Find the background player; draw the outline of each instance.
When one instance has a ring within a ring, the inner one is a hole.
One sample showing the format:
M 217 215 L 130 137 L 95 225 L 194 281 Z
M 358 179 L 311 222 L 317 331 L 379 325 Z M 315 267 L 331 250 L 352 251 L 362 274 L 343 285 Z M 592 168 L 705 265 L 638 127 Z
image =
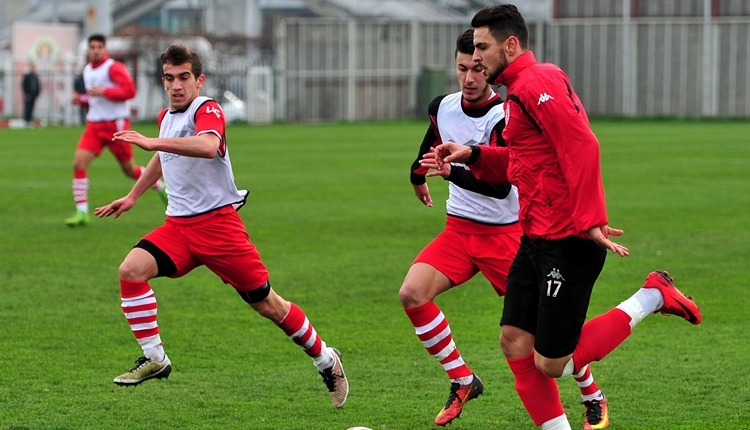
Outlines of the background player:
M 118 216 L 133 207 L 139 197 L 164 174 L 169 194 L 166 222 L 139 241 L 126 257 L 119 269 L 122 309 L 144 354 L 132 369 L 114 379 L 117 385 L 135 385 L 152 378 L 166 378 L 172 371 L 171 363 L 164 350 L 157 322 L 157 301 L 148 281 L 158 276 L 181 277 L 200 265 L 204 265 L 233 287 L 254 310 L 274 323 L 312 358 L 328 389 L 334 407 L 342 407 L 347 399 L 349 387 L 337 349 L 327 347 L 301 309 L 296 305 L 283 299 L 271 287 L 268 273 L 236 210 L 243 204 L 246 197 L 236 189 L 225 134 L 225 117 L 218 103 L 199 94 L 205 79 L 198 55 L 183 46 L 173 44 L 162 54 L 163 80 L 170 106 L 159 114 L 159 138 L 147 138 L 137 132 L 128 130 L 115 133 L 114 140 L 125 143 L 130 142 L 148 151 L 157 151 L 128 195 L 96 210 L 96 216 Z
M 126 142 L 111 140 L 115 132 L 130 128 L 128 100 L 133 98 L 136 93 L 135 85 L 124 64 L 109 58 L 106 47 L 106 38 L 102 35 L 96 34 L 89 37 L 87 53 L 88 62 L 83 71 L 86 93 L 77 93 L 73 98 L 73 103 L 78 105 L 88 103 L 85 129 L 80 139 L 74 156 L 72 189 L 76 206 L 76 214 L 65 220 L 65 224 L 72 227 L 87 225 L 90 221 L 88 199 L 89 180 L 87 174 L 87 168 L 94 158 L 100 155 L 105 147 L 109 149 L 115 157 L 125 175 L 136 180 L 142 175 L 143 167 L 135 164 L 132 146 Z M 166 197 L 163 181 L 157 179 L 152 188 L 157 191 L 166 204 Z
M 400 289 L 399 296 L 405 311 L 427 351 L 440 362 L 452 382 L 447 402 L 435 419 L 435 425 L 444 426 L 459 416 L 465 403 L 483 393 L 483 384 L 464 361 L 455 344 L 448 321 L 433 299 L 453 287 L 465 283 L 481 270 L 499 296 L 505 295 L 508 270 L 520 244 L 521 228 L 518 222 L 518 204 L 516 188 L 507 183 L 490 183 L 478 180 L 464 164 L 446 164 L 428 176 L 439 175 L 449 181 L 446 228 L 417 256 Z M 505 124 L 502 100 L 487 83 L 481 66 L 471 58 L 474 50 L 473 29 L 463 33 L 456 41 L 456 70 L 460 91 L 435 98 L 428 110 L 431 122 L 412 168 L 410 178 L 418 199 L 428 207 L 433 204 L 425 178 L 428 169 L 420 164 L 423 155 L 445 140 L 470 145 L 506 146 L 500 134 Z M 598 425 L 608 415 L 606 401 L 587 369 L 577 378 L 587 410 L 587 415 L 596 416 Z

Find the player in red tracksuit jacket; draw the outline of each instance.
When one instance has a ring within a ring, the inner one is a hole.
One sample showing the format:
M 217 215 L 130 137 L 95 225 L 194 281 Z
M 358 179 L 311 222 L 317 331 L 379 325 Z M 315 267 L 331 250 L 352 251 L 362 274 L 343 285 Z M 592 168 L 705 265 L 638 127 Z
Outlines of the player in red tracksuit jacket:
M 608 227 L 599 160 L 599 143 L 591 131 L 585 111 L 566 74 L 558 66 L 537 63 L 532 52 L 528 50 L 528 29 L 516 6 L 504 4 L 481 9 L 473 18 L 475 52 L 474 57 L 486 70 L 488 82 L 505 85 L 508 90 L 505 106 L 506 125 L 502 134 L 508 148 L 466 146 L 451 142 L 436 147 L 433 158 L 424 160 L 426 164 L 439 166 L 446 162 L 466 162 L 480 181 L 500 181 L 507 179 L 519 188 L 519 217 L 523 230 L 521 245 L 509 272 L 502 320 L 501 347 L 515 377 L 517 392 L 535 424 L 546 430 L 570 429 L 570 425 L 564 412 L 554 378 L 578 374 L 591 362 L 600 360 L 626 339 L 635 325 L 652 312 L 679 315 L 693 324 L 700 324 L 701 316 L 698 306 L 675 287 L 667 272 L 651 271 L 640 290 L 616 307 L 584 324 L 593 286 L 604 264 L 607 249 L 621 256 L 628 256 L 627 248 L 609 240 L 609 236 L 620 236 L 622 231 Z M 583 429 L 607 428 L 609 422 L 605 408 L 592 408 Z
M 474 60 L 473 28 L 461 34 L 456 41 L 456 74 L 461 91 L 436 97 L 428 108 L 430 123 L 410 172 L 410 179 L 419 202 L 432 207 L 432 201 L 425 176 L 439 176 L 448 181 L 449 196 L 446 205 L 447 219 L 445 229 L 421 251 L 412 264 L 399 291 L 399 298 L 418 338 L 426 349 L 442 366 L 451 383 L 449 398 L 435 419 L 435 425 L 444 426 L 460 416 L 466 403 L 483 393 L 484 386 L 479 376 L 474 374 L 457 347 L 447 316 L 435 301 L 436 296 L 463 284 L 481 272 L 499 296 L 504 296 L 509 269 L 520 243 L 522 230 L 518 221 L 518 191 L 506 181 L 491 183 L 477 180 L 466 166 L 459 164 L 444 164 L 443 169 L 430 172 L 418 163 L 426 152 L 445 141 L 461 142 L 466 145 L 505 146 L 501 134 L 504 127 L 504 104 L 499 94 L 494 92 L 484 76 L 484 71 Z M 589 370 L 574 379 L 580 388 L 583 404 L 603 399 L 603 395 Z

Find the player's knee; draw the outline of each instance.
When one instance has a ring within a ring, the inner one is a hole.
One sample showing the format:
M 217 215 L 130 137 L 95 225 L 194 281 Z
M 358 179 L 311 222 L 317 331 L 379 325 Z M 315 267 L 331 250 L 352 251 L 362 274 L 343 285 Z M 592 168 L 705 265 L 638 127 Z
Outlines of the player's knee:
M 500 346 L 503 353 L 506 358 L 511 359 L 526 357 L 533 352 L 534 338 L 531 334 L 519 328 L 508 325 L 504 325 L 502 328 L 500 338 Z
M 263 301 L 267 298 L 270 293 L 271 289 L 270 282 L 266 281 L 261 287 L 251 290 L 247 291 L 241 291 L 237 290 L 238 293 L 243 300 L 252 306 L 259 303 Z
M 123 280 L 138 281 L 144 281 L 148 278 L 145 276 L 143 267 L 131 260 L 126 258 L 119 267 L 119 279 Z
M 559 378 L 562 374 L 563 367 L 562 369 L 555 361 L 547 359 L 537 354 L 535 357 L 535 364 L 538 370 L 546 376 L 550 378 Z
M 399 291 L 399 298 L 404 308 L 410 308 L 419 306 L 425 303 L 431 299 L 426 298 L 420 288 L 412 283 L 405 281 L 401 287 Z

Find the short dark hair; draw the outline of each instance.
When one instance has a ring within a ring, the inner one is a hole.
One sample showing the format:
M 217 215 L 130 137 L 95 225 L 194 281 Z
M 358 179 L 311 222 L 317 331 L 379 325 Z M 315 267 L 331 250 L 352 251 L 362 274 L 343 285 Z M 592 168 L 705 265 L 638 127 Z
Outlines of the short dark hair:
M 456 49 L 454 55 L 455 57 L 459 52 L 465 54 L 473 55 L 475 47 L 474 48 L 473 37 L 474 29 L 469 29 L 464 32 L 457 38 L 456 43 Z
M 169 46 L 165 52 L 161 54 L 160 58 L 162 66 L 166 64 L 179 65 L 190 63 L 193 75 L 197 78 L 202 74 L 202 64 L 198 54 L 183 45 L 175 44 Z
M 104 35 L 102 34 L 94 34 L 90 36 L 89 37 L 87 42 L 88 42 L 89 45 L 92 41 L 98 41 L 105 45 L 106 45 L 106 39 Z
M 528 29 L 523 17 L 515 5 L 507 4 L 502 4 L 491 6 L 480 9 L 474 16 L 471 22 L 472 28 L 488 27 L 491 33 L 495 39 L 501 42 L 511 36 L 517 37 L 520 43 L 522 49 L 526 49 L 528 45 Z

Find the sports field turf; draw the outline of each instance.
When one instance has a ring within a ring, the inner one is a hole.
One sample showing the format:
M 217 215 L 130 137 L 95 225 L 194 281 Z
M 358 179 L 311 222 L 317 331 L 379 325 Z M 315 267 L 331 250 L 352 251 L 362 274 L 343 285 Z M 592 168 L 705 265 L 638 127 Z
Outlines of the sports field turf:
M 157 279 L 151 283 L 159 301 L 159 326 L 175 370 L 168 380 L 150 381 L 132 389 L 115 386 L 111 379 L 130 368 L 140 352 L 120 310 L 117 268 L 133 243 L 163 221 L 165 211 L 156 193 L 145 193 L 135 208 L 118 219 L 96 219 L 86 228 L 70 229 L 62 221 L 73 213 L 70 164 L 81 128 L 0 130 L 0 410 L 0 430 L 75 429 L 344 429 L 357 425 L 383 430 L 433 429 L 432 420 L 447 399 L 449 383 L 438 363 L 423 350 L 399 304 L 397 292 L 414 256 L 443 228 L 446 185 L 442 179 L 429 180 L 436 207 L 426 208 L 416 200 L 407 176 L 427 124 L 423 121 L 320 125 L 229 126 L 228 141 L 238 187 L 251 189 L 248 205 L 240 212 L 271 273 L 274 289 L 303 308 L 325 341 L 341 350 L 352 391 L 343 410 L 332 409 L 325 387 L 309 359 L 279 329 L 253 312 L 231 289 L 202 267 L 180 280 Z M 610 402 L 612 429 L 750 429 L 750 315 L 750 124 L 746 121 L 676 121 L 595 120 L 592 125 L 601 142 L 603 172 L 611 226 L 626 230 L 619 241 L 630 248 L 630 258 L 610 256 L 593 294 L 589 317 L 605 312 L 635 291 L 651 269 L 669 269 L 681 290 L 693 295 L 703 311 L 703 323 L 697 328 L 678 318 L 654 315 L 646 319 L 621 347 L 591 369 Z M 497 345 L 498 323 L 503 304 L 482 277 L 438 297 L 463 357 L 486 384 L 485 395 L 469 403 L 450 429 L 534 429 L 513 388 L 513 379 Z M 131 186 L 107 152 L 89 169 L 91 206 L 102 205 L 125 194 Z M 575 382 L 568 378 L 559 381 L 563 402 L 574 429 L 583 427 L 582 406 Z M 148 135 L 156 134 L 154 124 L 134 126 Z M 150 155 L 138 150 L 136 159 L 145 165 Z

